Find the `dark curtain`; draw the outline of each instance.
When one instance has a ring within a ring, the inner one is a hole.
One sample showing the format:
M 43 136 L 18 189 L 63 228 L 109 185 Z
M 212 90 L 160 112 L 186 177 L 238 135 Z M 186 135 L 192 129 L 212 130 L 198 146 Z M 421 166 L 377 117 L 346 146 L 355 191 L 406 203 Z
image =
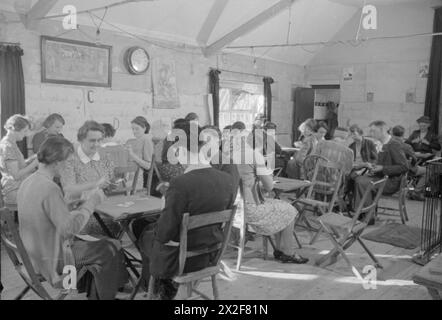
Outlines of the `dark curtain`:
M 264 86 L 264 115 L 267 121 L 271 121 L 272 105 L 272 98 L 271 85 L 274 81 L 273 78 L 269 77 L 265 77 L 263 78 Z
M 219 113 L 220 109 L 219 90 L 220 86 L 219 85 L 219 77 L 220 71 L 216 69 L 211 69 L 209 73 L 209 79 L 210 93 L 212 94 L 213 108 L 213 121 L 214 121 L 213 125 L 219 127 Z
M 433 130 L 437 135 L 439 132 L 439 112 L 440 98 L 441 86 L 442 52 L 442 36 L 433 36 L 430 60 L 427 86 L 425 104 L 425 109 L 424 114 L 432 119 Z M 433 27 L 433 32 L 442 32 L 442 7 L 436 9 L 435 12 Z
M 1 121 L 2 137 L 5 133 L 4 124 L 9 117 L 15 114 L 25 114 L 25 89 L 22 62 L 21 58 L 23 54 L 23 50 L 19 46 L 9 45 L 0 45 L 0 73 L 1 95 Z M 18 144 L 24 156 L 28 157 L 26 139 Z

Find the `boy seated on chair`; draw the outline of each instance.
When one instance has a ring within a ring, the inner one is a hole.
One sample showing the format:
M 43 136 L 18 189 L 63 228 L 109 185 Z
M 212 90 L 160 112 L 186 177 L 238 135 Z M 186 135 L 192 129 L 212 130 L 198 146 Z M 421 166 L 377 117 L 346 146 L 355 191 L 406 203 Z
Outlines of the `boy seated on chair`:
M 177 161 L 185 167 L 185 173 L 171 180 L 170 185 L 166 193 L 165 206 L 156 224 L 148 223 L 139 236 L 139 244 L 143 262 L 143 268 L 142 275 L 145 286 L 149 281 L 151 275 L 155 280 L 155 286 L 153 294 L 159 296 L 160 299 L 173 299 L 177 292 L 178 286 L 171 279 L 178 274 L 179 260 L 179 246 L 180 230 L 183 214 L 188 213 L 194 215 L 225 210 L 232 207 L 236 196 L 234 181 L 231 175 L 211 167 L 209 158 L 199 154 L 204 143 L 198 139 L 201 130 L 196 124 L 188 123 L 182 128 L 185 134 L 181 136 L 177 144 Z M 209 247 L 224 241 L 221 225 L 213 225 L 192 230 L 188 234 L 188 250 L 194 250 Z M 207 254 L 188 259 L 184 271 L 186 273 L 196 271 L 212 265 L 216 256 L 216 252 Z M 195 137 L 190 138 L 191 126 L 196 126 L 191 130 Z
M 393 139 L 388 132 L 388 128 L 385 122 L 378 120 L 380 121 L 375 121 L 370 124 L 370 136 L 380 142 L 382 146 L 378 154 L 378 158 L 376 164 L 370 166 L 368 174 L 356 177 L 355 181 L 355 208 L 357 208 L 367 187 L 371 181 L 380 179 L 384 176 L 389 176 L 384 189 L 383 194 L 390 195 L 398 191 L 400 186 L 401 176 L 408 171 L 408 163 L 401 145 L 397 140 Z M 365 206 L 370 205 L 373 201 L 372 197 L 368 197 Z

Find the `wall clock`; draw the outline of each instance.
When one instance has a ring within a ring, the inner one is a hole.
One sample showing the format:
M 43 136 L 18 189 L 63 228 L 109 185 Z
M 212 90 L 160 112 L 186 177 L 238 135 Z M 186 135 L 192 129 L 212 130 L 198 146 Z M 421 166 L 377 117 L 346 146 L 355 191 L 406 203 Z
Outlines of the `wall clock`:
M 140 47 L 131 47 L 126 51 L 125 58 L 125 63 L 128 70 L 131 74 L 139 75 L 144 73 L 148 70 L 150 63 L 150 58 L 146 50 Z

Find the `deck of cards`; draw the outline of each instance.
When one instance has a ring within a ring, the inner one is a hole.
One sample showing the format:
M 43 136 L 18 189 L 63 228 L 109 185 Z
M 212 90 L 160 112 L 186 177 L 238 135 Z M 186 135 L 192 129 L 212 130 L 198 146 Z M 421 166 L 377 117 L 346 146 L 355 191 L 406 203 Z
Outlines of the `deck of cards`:
M 127 208 L 135 204 L 134 202 L 130 201 L 129 202 L 121 203 L 116 206 Z

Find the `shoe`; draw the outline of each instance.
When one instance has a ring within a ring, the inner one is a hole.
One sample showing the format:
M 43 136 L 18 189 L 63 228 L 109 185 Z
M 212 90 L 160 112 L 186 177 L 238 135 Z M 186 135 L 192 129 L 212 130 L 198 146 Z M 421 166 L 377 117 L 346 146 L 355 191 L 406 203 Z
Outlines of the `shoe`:
M 280 258 L 283 254 L 283 252 L 279 250 L 275 249 L 273 253 L 273 255 L 276 260 L 280 260 Z
M 283 254 L 282 254 L 278 260 L 279 260 L 283 263 L 287 263 L 304 264 L 306 263 L 310 260 L 299 255 L 295 254 L 291 256 L 290 256 Z

